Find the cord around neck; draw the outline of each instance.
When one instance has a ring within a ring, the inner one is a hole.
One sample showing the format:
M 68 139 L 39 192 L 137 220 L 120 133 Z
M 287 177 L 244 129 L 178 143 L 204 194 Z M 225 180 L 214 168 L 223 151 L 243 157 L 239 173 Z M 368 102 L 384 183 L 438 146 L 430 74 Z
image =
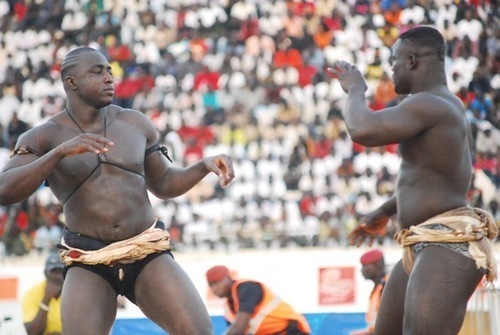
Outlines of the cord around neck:
M 73 122 L 78 128 L 82 133 L 87 133 L 79 124 L 70 112 L 68 108 L 65 109 L 65 110 L 68 115 Z M 103 127 L 104 131 L 104 137 L 106 137 L 107 129 L 107 116 L 105 113 L 104 118 L 104 123 Z

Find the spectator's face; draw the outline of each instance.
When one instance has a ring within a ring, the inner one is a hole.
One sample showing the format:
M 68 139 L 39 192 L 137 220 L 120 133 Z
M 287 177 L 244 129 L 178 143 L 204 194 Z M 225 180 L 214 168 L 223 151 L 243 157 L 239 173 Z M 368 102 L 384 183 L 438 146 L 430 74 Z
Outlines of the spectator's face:
M 64 280 L 63 274 L 62 272 L 62 268 L 57 268 L 59 269 L 53 269 L 49 271 L 46 273 L 47 279 L 48 280 L 62 287 Z
M 362 265 L 362 267 L 361 271 L 364 278 L 368 280 L 374 280 L 376 277 L 378 273 L 378 269 L 376 263 L 370 263 L 372 264 L 368 264 Z
M 232 280 L 228 277 L 216 282 L 209 283 L 210 290 L 219 298 L 223 298 L 228 296 Z

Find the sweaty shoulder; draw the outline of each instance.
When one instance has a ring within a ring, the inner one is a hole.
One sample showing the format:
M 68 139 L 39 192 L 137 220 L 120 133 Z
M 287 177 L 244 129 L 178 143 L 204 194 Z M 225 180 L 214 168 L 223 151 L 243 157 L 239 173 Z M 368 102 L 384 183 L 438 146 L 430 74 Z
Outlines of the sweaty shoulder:
M 153 124 L 149 118 L 143 113 L 139 111 L 133 109 L 123 108 L 119 106 L 115 105 L 110 105 L 108 112 L 111 117 L 119 121 L 125 122 L 131 125 L 133 125 L 138 129 L 142 130 L 146 135 L 151 141 L 156 141 L 157 132 Z
M 115 105 L 111 105 L 109 108 L 108 113 L 115 116 L 118 119 L 122 119 L 126 120 L 130 122 L 141 122 L 150 123 L 150 121 L 145 114 L 137 110 L 125 108 Z
M 410 107 L 427 117 L 432 119 L 437 118 L 441 119 L 443 118 L 447 119 L 451 118 L 462 119 L 465 117 L 465 110 L 462 102 L 454 95 L 448 91 L 436 94 L 432 92 L 422 92 L 411 95 L 402 102 L 402 106 Z
M 59 121 L 60 117 L 60 113 L 53 116 L 47 120 L 43 123 L 29 130 L 21 135 L 16 145 L 16 148 L 22 145 L 25 145 L 33 149 L 42 154 L 46 153 L 52 149 L 54 141 L 58 134 L 64 129 Z
M 438 93 L 430 92 L 422 92 L 414 94 L 410 96 L 417 100 L 420 103 L 437 104 L 438 106 L 447 107 L 442 105 L 442 104 L 446 105 L 450 108 L 456 109 L 458 111 L 463 111 L 464 109 L 462 102 L 453 94 L 447 90 L 443 92 Z

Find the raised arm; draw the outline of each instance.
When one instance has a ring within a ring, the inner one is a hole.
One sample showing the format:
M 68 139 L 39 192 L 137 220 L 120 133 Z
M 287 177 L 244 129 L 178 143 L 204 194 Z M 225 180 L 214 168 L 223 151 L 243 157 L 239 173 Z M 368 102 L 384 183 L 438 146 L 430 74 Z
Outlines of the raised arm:
M 403 142 L 414 137 L 421 132 L 435 125 L 437 121 L 436 104 L 443 104 L 430 94 L 422 93 L 407 97 L 398 105 L 375 111 L 369 108 L 366 101 L 365 92 L 367 88 L 366 83 L 360 71 L 354 66 L 346 62 L 336 62 L 335 66 L 327 69 L 328 75 L 339 80 L 342 88 L 348 95 L 342 112 L 348 131 L 353 141 L 365 146 L 372 147 Z

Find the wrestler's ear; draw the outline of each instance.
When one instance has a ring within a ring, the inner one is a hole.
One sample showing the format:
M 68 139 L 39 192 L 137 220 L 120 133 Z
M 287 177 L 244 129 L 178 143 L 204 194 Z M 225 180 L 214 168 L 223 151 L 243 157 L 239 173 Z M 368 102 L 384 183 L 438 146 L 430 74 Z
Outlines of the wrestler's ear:
M 416 54 L 410 54 L 409 57 L 410 61 L 409 66 L 409 68 L 413 70 L 414 69 L 418 66 L 417 65 L 418 61 L 416 56 L 414 55 Z
M 66 75 L 64 78 L 64 82 L 69 89 L 71 90 L 75 90 L 76 88 L 76 84 L 73 76 L 69 75 Z

